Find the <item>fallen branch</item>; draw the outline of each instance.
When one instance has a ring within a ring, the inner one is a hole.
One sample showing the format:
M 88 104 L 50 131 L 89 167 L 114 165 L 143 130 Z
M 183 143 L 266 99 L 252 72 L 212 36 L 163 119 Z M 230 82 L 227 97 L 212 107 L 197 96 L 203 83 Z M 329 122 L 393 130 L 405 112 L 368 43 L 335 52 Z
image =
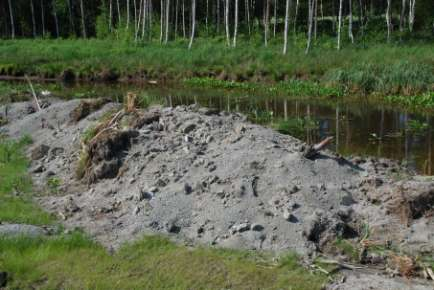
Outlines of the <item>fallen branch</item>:
M 30 87 L 31 91 L 32 94 L 35 102 L 37 111 L 41 111 L 41 107 L 40 105 L 37 97 L 32 84 L 28 76 L 26 74 L 25 77 Z
M 363 269 L 366 267 L 362 267 L 349 264 L 340 262 L 335 260 L 322 260 L 321 258 L 320 262 L 324 264 L 327 264 L 336 265 L 344 269 L 353 270 L 359 269 Z
M 333 140 L 333 137 L 328 137 L 319 143 L 309 147 L 305 152 L 303 155 L 304 157 L 309 159 L 313 158 Z

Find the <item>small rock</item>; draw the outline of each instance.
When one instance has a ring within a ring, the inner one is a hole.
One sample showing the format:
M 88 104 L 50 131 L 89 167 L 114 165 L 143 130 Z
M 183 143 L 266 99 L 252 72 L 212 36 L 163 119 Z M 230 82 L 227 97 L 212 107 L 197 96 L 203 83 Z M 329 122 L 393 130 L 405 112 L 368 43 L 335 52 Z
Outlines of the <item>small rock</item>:
M 23 224 L 1 224 L 0 227 L 0 236 L 22 236 L 37 237 L 46 235 L 46 231 L 43 228 L 31 225 Z
M 252 224 L 251 229 L 253 231 L 262 231 L 264 228 L 264 226 L 254 223 L 256 224 Z
M 295 185 L 289 190 L 289 194 L 293 194 L 297 193 L 300 189 L 297 185 Z
M 187 183 L 185 183 L 184 186 L 184 193 L 187 195 L 191 194 L 193 192 L 193 188 Z
M 188 135 L 185 135 L 184 137 L 184 141 L 187 143 L 189 143 L 193 142 L 193 137 Z
M 190 122 L 186 124 L 185 125 L 182 130 L 183 133 L 186 134 L 190 133 L 191 132 L 196 129 L 196 124 L 194 123 Z
M 248 223 L 240 223 L 242 224 L 233 225 L 231 229 L 231 231 L 233 234 L 237 232 L 243 232 L 247 231 L 251 229 L 251 225 Z
M 136 206 L 138 207 L 135 207 L 133 212 L 135 216 L 136 215 L 140 212 L 140 207 Z
M 39 160 L 43 158 L 44 157 L 46 157 L 50 149 L 50 147 L 46 145 L 42 144 L 41 144 L 32 149 L 31 154 L 31 159 L 34 160 Z
M 41 173 L 45 171 L 46 170 L 44 166 L 41 164 L 39 165 L 38 165 L 30 172 L 33 173 Z
M 171 221 L 166 224 L 166 229 L 168 233 L 173 233 L 177 234 L 181 231 L 181 227 L 176 224 L 176 221 Z
M 154 195 L 153 193 L 148 191 L 142 190 L 141 192 L 140 190 L 138 197 L 138 201 L 148 200 L 152 199 Z

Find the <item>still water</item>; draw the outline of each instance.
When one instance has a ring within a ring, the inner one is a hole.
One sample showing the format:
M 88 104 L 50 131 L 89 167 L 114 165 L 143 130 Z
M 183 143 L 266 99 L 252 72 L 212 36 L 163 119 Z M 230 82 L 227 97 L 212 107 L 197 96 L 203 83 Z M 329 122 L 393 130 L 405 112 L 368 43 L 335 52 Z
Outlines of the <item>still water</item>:
M 331 102 L 326 100 L 298 100 L 286 98 L 281 96 L 211 89 L 196 89 L 177 87 L 166 88 L 159 86 L 116 85 L 112 86 L 103 85 L 81 86 L 62 89 L 66 94 L 84 97 L 89 96 L 108 96 L 119 99 L 128 92 L 149 96 L 168 106 L 185 105 L 194 103 L 223 110 L 247 114 L 252 121 L 276 127 L 290 127 L 288 132 L 310 143 L 318 142 L 327 136 L 334 136 L 334 142 L 330 148 L 345 156 L 356 155 L 382 157 L 399 160 L 410 168 L 421 174 L 434 175 L 433 161 L 434 139 L 433 133 L 434 123 L 434 116 L 429 114 L 416 114 L 401 108 L 387 107 L 381 104 L 370 103 L 366 100 L 348 103 Z

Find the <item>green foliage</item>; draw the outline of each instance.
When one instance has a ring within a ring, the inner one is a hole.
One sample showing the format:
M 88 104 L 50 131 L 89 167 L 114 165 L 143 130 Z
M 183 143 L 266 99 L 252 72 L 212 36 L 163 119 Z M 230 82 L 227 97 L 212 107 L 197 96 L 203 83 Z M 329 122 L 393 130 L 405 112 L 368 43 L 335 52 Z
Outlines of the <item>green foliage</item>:
M 360 91 L 364 93 L 381 92 L 385 94 L 391 94 L 402 93 L 407 94 L 423 92 L 431 88 L 434 81 L 433 67 L 426 64 L 417 64 L 406 61 L 398 61 L 386 66 L 373 63 L 361 64 L 355 65 L 348 68 L 336 69 L 329 72 L 327 76 L 328 81 L 341 85 L 352 90 Z
M 411 96 L 394 95 L 386 96 L 385 99 L 388 102 L 392 104 L 401 105 L 406 107 L 424 109 L 433 109 L 434 107 L 434 91 L 432 92 L 427 92 L 420 95 L 409 95 Z
M 88 39 L 90 40 L 7 40 L 0 43 L 0 68 L 4 68 L 6 75 L 19 75 L 58 76 L 66 69 L 70 69 L 79 78 L 86 80 L 97 78 L 103 71 L 114 71 L 121 77 L 144 77 L 148 79 L 180 80 L 191 79 L 186 82 L 191 85 L 236 89 L 258 90 L 258 83 L 263 83 L 262 90 L 281 91 L 289 95 L 340 97 L 349 90 L 356 92 L 406 95 L 424 92 L 433 88 L 434 53 L 431 44 L 416 43 L 404 45 L 368 43 L 365 47 L 348 47 L 340 51 L 326 45 L 328 42 L 334 43 L 335 39 L 320 39 L 324 45 L 319 45 L 308 55 L 304 55 L 304 45 L 291 46 L 286 56 L 281 55 L 281 42 L 272 43 L 265 49 L 260 39 L 248 41 L 240 39 L 237 48 L 228 48 L 220 38 L 213 39 L 197 38 L 192 51 L 186 51 L 186 44 L 184 40 L 175 41 L 163 46 L 158 42 L 140 42 Z M 129 35 L 134 32 L 123 27 L 117 30 L 117 40 L 126 39 L 122 34 Z
M 275 121 L 272 125 L 277 131 L 283 134 L 287 134 L 293 136 L 297 138 L 304 138 L 308 130 L 314 130 L 318 128 L 319 122 L 309 117 L 305 116 L 306 117 L 292 118 L 285 120 L 281 120 Z
M 339 238 L 334 242 L 334 246 L 338 249 L 349 258 L 353 261 L 355 262 L 359 261 L 359 252 L 356 246 L 354 245 L 349 241 L 344 239 Z
M 30 137 L 24 137 L 17 141 L 8 140 L 4 139 L 0 139 L 0 222 L 30 223 L 33 224 L 49 224 L 53 222 L 52 216 L 44 212 L 38 207 L 32 204 L 31 199 L 31 180 L 27 173 L 28 162 L 23 153 L 24 147 L 31 142 Z
M 58 193 L 59 191 L 59 187 L 61 186 L 62 182 L 60 178 L 56 177 L 52 177 L 47 180 L 47 186 L 49 190 L 53 193 Z
M 429 125 L 428 123 L 417 120 L 413 119 L 415 120 L 410 120 L 408 121 L 406 130 L 412 133 L 417 134 L 424 134 L 428 129 L 429 131 Z
M 109 255 L 103 247 L 97 245 L 78 232 L 67 235 L 63 235 L 53 238 L 30 239 L 30 238 L 0 238 L 0 267 L 11 275 L 8 286 L 14 289 L 32 288 L 37 285 L 39 289 L 54 289 L 61 285 L 66 289 L 141 289 L 223 289 L 227 288 L 242 289 L 258 288 L 263 289 L 320 289 L 325 281 L 325 276 L 311 274 L 300 266 L 296 255 L 289 255 L 281 259 L 278 266 L 273 265 L 269 257 L 261 257 L 254 253 L 245 251 L 202 248 L 192 249 L 174 244 L 165 238 L 154 236 L 145 237 L 137 242 L 125 245 L 113 255 Z M 212 268 L 212 275 L 208 274 Z

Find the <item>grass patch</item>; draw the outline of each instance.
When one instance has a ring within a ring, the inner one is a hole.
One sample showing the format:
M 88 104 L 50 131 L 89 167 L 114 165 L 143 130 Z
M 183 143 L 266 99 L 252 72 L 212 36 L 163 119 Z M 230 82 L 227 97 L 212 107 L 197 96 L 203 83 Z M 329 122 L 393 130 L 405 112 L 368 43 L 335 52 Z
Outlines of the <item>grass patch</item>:
M 362 92 L 372 92 L 404 94 L 426 91 L 433 86 L 434 56 L 433 44 L 429 42 L 417 42 L 384 44 L 372 41 L 361 46 L 348 46 L 338 52 L 334 47 L 335 38 L 321 39 L 309 55 L 304 55 L 305 45 L 304 35 L 299 35 L 297 43 L 291 46 L 287 55 L 283 56 L 280 40 L 272 41 L 268 47 L 264 47 L 260 38 L 250 40 L 240 39 L 236 48 L 228 48 L 221 39 L 197 38 L 191 51 L 186 50 L 186 43 L 182 41 L 175 41 L 163 47 L 158 42 L 138 43 L 91 39 L 40 40 L 36 39 L 6 40 L 0 44 L 0 74 L 20 76 L 24 74 L 51 77 L 59 76 L 67 69 L 80 79 L 87 80 L 104 80 L 104 73 L 109 72 L 114 76 L 129 78 L 136 76 L 143 79 L 180 80 L 192 78 L 207 78 L 203 80 L 196 79 L 190 82 L 197 84 L 205 84 L 212 87 L 245 88 L 244 82 L 265 83 L 274 83 L 293 80 L 307 80 L 325 87 L 331 82 L 337 88 L 343 87 Z M 312 89 L 314 93 L 319 90 L 314 86 L 310 88 L 304 85 L 292 84 L 290 91 L 296 93 L 300 90 L 307 92 Z M 335 91 L 326 93 L 335 95 Z
M 27 173 L 28 162 L 23 153 L 24 148 L 31 142 L 31 138 L 25 137 L 17 141 L 13 141 L 0 138 L 0 222 L 24 223 L 42 225 L 53 223 L 53 218 L 31 202 L 31 180 Z
M 146 237 L 137 242 L 126 245 L 113 255 L 109 255 L 103 248 L 90 241 L 78 232 L 73 234 L 49 239 L 32 239 L 26 238 L 0 239 L 0 267 L 11 275 L 8 286 L 12 289 L 25 289 L 35 287 L 39 289 L 56 289 L 60 286 L 65 289 L 230 289 L 320 289 L 326 280 L 325 276 L 311 274 L 299 265 L 295 255 L 287 255 L 277 264 L 273 264 L 270 259 L 248 252 L 205 248 L 192 249 L 176 245 L 164 238 L 156 236 Z

